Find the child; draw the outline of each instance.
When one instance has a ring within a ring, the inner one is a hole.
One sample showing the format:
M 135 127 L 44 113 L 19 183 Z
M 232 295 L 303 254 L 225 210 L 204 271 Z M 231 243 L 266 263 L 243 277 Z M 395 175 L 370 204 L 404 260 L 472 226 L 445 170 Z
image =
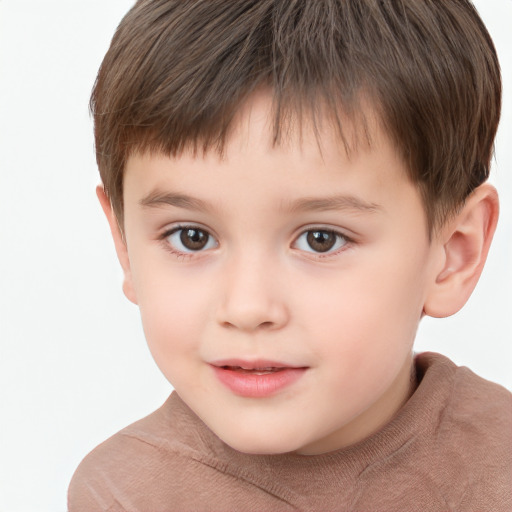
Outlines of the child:
M 415 333 L 422 316 L 446 317 L 458 311 L 469 297 L 481 273 L 498 218 L 498 197 L 487 179 L 500 110 L 501 82 L 493 41 L 468 0 L 246 0 L 140 0 L 121 22 L 101 67 L 91 101 L 94 116 L 97 157 L 103 185 L 96 191 L 109 222 L 124 276 L 124 294 L 140 307 L 144 329 L 153 358 L 176 390 L 159 410 L 113 436 L 85 458 L 73 477 L 69 492 L 69 511 L 271 510 L 508 511 L 512 508 L 512 398 L 510 393 L 435 353 L 412 355 Z

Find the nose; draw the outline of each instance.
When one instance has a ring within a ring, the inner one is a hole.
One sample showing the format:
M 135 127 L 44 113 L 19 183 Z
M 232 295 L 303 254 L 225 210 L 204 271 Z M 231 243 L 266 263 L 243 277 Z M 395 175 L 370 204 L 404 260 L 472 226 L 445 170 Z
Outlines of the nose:
M 241 257 L 226 263 L 227 269 L 223 276 L 222 295 L 218 310 L 218 321 L 223 327 L 234 328 L 248 332 L 259 330 L 276 330 L 285 326 L 289 319 L 289 312 L 285 301 L 286 289 L 282 286 L 279 269 L 270 263 L 268 258 L 253 256 L 247 257 Z

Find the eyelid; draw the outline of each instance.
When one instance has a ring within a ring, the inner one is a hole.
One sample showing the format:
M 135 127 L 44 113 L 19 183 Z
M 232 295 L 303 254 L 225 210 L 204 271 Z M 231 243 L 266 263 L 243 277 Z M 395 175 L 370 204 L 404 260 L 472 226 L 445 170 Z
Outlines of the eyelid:
M 357 235 L 348 229 L 330 225 L 326 224 L 309 224 L 300 227 L 297 231 L 299 233 L 295 236 L 295 240 L 300 236 L 308 232 L 315 231 L 322 231 L 331 232 L 341 236 L 352 242 L 357 239 Z
M 297 241 L 304 235 L 311 232 L 318 231 L 330 232 L 339 237 L 343 238 L 345 242 L 342 246 L 334 250 L 329 250 L 325 252 L 319 252 L 312 250 L 310 251 L 302 249 L 296 249 L 311 256 L 318 258 L 327 258 L 333 256 L 335 256 L 341 252 L 345 251 L 355 243 L 354 236 L 346 233 L 346 231 L 338 227 L 335 227 L 323 225 L 311 225 L 302 227 L 298 235 L 294 239 L 292 243 L 292 247 L 296 245 Z
M 166 226 L 158 236 L 159 239 L 164 239 L 177 231 L 187 229 L 196 229 L 201 230 L 206 232 L 216 240 L 218 239 L 217 235 L 214 233 L 212 229 L 200 223 L 196 222 L 186 222 L 177 222 Z
M 214 248 L 218 247 L 219 243 L 217 237 L 212 233 L 210 229 L 205 227 L 198 223 L 190 222 L 184 222 L 182 223 L 178 223 L 166 229 L 158 236 L 158 240 L 164 245 L 165 249 L 172 253 L 174 255 L 184 259 L 195 257 L 200 257 L 204 253 Z M 187 229 L 196 229 L 205 232 L 215 242 L 215 246 L 207 249 L 201 249 L 196 251 L 192 250 L 181 250 L 170 243 L 168 239 L 174 234 L 180 231 L 186 230 Z

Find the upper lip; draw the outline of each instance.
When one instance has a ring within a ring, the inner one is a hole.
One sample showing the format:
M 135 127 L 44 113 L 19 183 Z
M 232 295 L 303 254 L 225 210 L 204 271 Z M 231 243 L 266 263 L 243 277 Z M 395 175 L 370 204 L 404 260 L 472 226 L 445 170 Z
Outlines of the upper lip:
M 277 361 L 262 359 L 252 360 L 252 361 L 240 359 L 224 359 L 222 360 L 217 360 L 210 363 L 212 365 L 216 367 L 237 367 L 249 370 L 265 369 L 274 368 L 305 368 L 305 366 L 289 364 Z

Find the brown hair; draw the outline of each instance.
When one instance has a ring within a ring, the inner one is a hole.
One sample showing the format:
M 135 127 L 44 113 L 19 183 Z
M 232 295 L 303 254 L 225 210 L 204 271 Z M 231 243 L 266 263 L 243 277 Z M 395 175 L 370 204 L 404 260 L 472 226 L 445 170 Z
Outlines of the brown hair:
M 139 0 L 121 21 L 99 71 L 91 99 L 95 125 L 96 152 L 101 178 L 121 226 L 123 218 L 123 169 L 130 154 L 137 151 L 161 151 L 174 156 L 187 147 L 222 150 L 233 119 L 242 102 L 257 88 L 265 85 L 272 92 L 275 117 L 273 142 L 278 143 L 289 115 L 305 111 L 314 116 L 321 102 L 329 107 L 343 141 L 342 121 L 360 115 L 363 97 L 377 113 L 381 123 L 401 153 L 411 178 L 421 191 L 431 230 L 459 208 L 474 188 L 487 180 L 501 105 L 501 80 L 496 52 L 486 28 L 469 0 Z

